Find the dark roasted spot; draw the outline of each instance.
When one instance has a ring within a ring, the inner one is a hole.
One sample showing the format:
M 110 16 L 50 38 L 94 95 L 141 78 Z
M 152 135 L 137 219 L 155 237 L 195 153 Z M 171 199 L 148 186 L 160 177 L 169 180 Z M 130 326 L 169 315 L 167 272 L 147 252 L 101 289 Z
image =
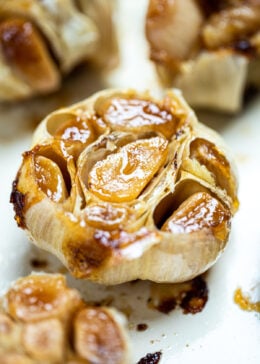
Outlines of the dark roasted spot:
M 173 160 L 174 166 L 174 168 L 177 169 L 178 165 L 177 160 L 178 154 L 179 153 L 175 152 L 174 157 L 174 162 Z
M 253 85 L 248 85 L 245 90 L 244 97 L 244 105 L 248 105 L 253 99 L 259 95 L 259 88 L 257 86 Z
M 185 314 L 190 313 L 194 314 L 202 311 L 205 306 L 208 299 L 208 290 L 205 279 L 205 274 L 194 279 L 189 281 L 177 284 L 164 284 L 166 285 L 153 284 L 151 288 L 151 297 L 148 298 L 147 303 L 148 308 L 159 311 L 164 314 L 169 314 L 173 310 L 177 308 L 181 308 Z
M 146 331 L 148 329 L 148 325 L 145 323 L 141 323 L 136 326 L 136 330 L 140 332 L 141 331 Z
M 256 52 L 254 47 L 252 45 L 249 40 L 245 39 L 241 39 L 234 42 L 236 43 L 233 44 L 233 48 L 238 52 L 242 53 L 249 56 L 254 56 Z
M 180 136 L 184 134 L 184 130 L 182 129 L 178 129 L 175 134 L 175 139 L 177 140 Z
M 76 241 L 64 241 L 63 246 L 64 253 L 67 258 L 69 266 L 69 270 L 77 277 L 87 277 L 91 273 L 93 269 L 96 269 L 100 267 L 111 253 L 111 250 L 99 243 L 94 239 L 87 239 L 84 241 L 80 241 L 81 237 Z
M 47 267 L 48 265 L 48 261 L 46 260 L 34 258 L 33 257 L 30 261 L 30 264 L 33 268 L 38 269 L 42 269 Z
M 205 280 L 200 276 L 198 277 L 197 277 L 192 281 L 192 285 L 190 290 L 186 292 L 180 304 L 180 306 L 185 314 L 192 313 L 190 314 L 195 314 L 202 311 L 202 310 L 206 304 L 208 299 L 208 289 Z
M 169 298 L 162 299 L 156 307 L 156 308 L 158 311 L 163 313 L 166 314 L 170 313 L 171 311 L 175 309 L 177 304 L 176 299 L 175 297 L 167 297 Z
M 129 283 L 133 285 L 138 283 L 140 280 L 141 279 L 137 279 L 133 280 Z
M 17 223 L 18 226 L 24 229 L 26 228 L 25 220 L 24 216 L 23 211 L 25 204 L 25 195 L 17 190 L 17 180 L 15 180 L 12 185 L 12 191 L 10 197 L 10 202 L 11 204 L 12 202 L 15 213 L 15 219 Z
M 139 360 L 137 364 L 155 364 L 159 363 L 160 359 L 161 359 L 162 353 L 160 352 L 156 352 L 154 353 L 149 353 L 144 357 Z

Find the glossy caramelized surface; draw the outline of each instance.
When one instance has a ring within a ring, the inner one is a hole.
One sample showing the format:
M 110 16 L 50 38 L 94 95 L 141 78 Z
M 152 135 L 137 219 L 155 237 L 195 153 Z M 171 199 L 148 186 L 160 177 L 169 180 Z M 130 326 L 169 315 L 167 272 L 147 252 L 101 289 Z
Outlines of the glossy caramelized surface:
M 92 307 L 84 303 L 77 291 L 67 287 L 64 276 L 60 275 L 50 275 L 43 274 L 29 276 L 19 279 L 7 293 L 5 299 L 5 306 L 1 308 L 0 319 L 0 353 L 1 363 L 44 363 L 48 364 L 61 363 L 116 363 L 120 364 L 126 363 L 127 347 L 122 327 L 117 321 L 115 313 L 108 309 L 100 307 Z
M 1 50 L 6 60 L 13 68 L 15 73 L 37 91 L 45 92 L 54 89 L 58 86 L 59 82 L 58 68 L 50 55 L 45 41 L 40 33 L 34 25 L 28 20 L 16 17 L 0 21 L 0 38 Z
M 224 240 L 226 238 L 227 230 L 224 225 L 230 220 L 230 213 L 220 202 L 205 192 L 201 192 L 193 195 L 184 202 L 164 224 L 162 227 L 163 230 L 175 233 L 188 233 L 206 228 L 212 229 L 214 235 L 220 239 Z M 222 235 L 218 235 L 218 230 L 219 232 Z
M 88 179 L 88 186 L 89 190 L 100 197 L 101 199 L 113 202 L 119 202 L 130 201 L 138 197 L 141 192 L 150 181 L 166 160 L 167 154 L 167 142 L 162 138 L 157 137 L 146 140 L 141 140 L 127 144 L 119 149 L 117 153 L 110 154 L 103 160 L 96 163 L 91 170 Z

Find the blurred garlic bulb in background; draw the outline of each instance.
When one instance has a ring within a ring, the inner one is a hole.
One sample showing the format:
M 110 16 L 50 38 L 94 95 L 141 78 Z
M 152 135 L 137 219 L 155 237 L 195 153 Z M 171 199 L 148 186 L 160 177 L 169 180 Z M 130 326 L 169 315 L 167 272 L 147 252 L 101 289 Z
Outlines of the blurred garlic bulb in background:
M 185 98 L 193 107 L 210 109 L 228 112 L 236 112 L 240 110 L 243 104 L 243 98 L 245 90 L 249 86 L 260 87 L 260 0 L 219 1 L 197 0 L 150 0 L 146 17 L 146 35 L 150 48 L 150 57 L 155 63 L 162 81 L 170 87 L 174 86 L 182 90 Z
M 117 58 L 117 43 L 113 20 L 113 1 L 107 0 L 42 0 L 0 0 L 0 101 L 9 101 L 27 98 L 35 95 L 53 92 L 61 87 L 62 79 L 78 65 L 87 61 L 98 66 L 102 69 L 111 67 Z

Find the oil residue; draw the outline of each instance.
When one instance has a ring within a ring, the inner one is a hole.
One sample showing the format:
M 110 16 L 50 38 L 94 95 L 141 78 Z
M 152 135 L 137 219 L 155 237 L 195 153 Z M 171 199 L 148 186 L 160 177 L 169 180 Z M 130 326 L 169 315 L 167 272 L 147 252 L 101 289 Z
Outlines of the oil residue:
M 254 302 L 251 301 L 249 297 L 242 292 L 241 288 L 236 289 L 236 290 L 234 294 L 234 300 L 237 305 L 242 309 L 246 311 L 251 311 L 260 312 L 260 301 Z
M 151 283 L 151 289 L 150 296 L 148 300 L 148 307 L 157 310 L 162 313 L 167 314 L 173 310 L 178 307 L 182 308 L 184 314 L 189 314 L 187 313 L 195 314 L 202 311 L 205 306 L 208 299 L 208 290 L 206 282 L 203 276 L 199 276 L 190 281 L 182 283 L 176 284 L 159 284 Z

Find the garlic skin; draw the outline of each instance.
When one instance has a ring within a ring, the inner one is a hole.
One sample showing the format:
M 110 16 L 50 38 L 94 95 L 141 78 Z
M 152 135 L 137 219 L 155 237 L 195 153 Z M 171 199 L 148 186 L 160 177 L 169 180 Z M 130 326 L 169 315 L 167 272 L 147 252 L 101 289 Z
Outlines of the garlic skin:
M 68 364 L 76 363 L 117 364 L 130 364 L 130 349 L 126 332 L 126 320 L 124 316 L 114 309 L 105 307 L 94 307 L 85 303 L 76 289 L 69 288 L 66 284 L 65 277 L 59 274 L 32 274 L 17 280 L 3 297 L 0 308 L 0 351 L 1 363 L 36 364 L 44 363 L 49 364 L 63 363 Z
M 134 90 L 109 90 L 102 91 L 75 105 L 53 112 L 41 122 L 35 132 L 31 150 L 24 153 L 22 163 L 12 187 L 11 201 L 14 205 L 18 225 L 25 229 L 34 244 L 56 255 L 75 277 L 110 285 L 138 279 L 146 279 L 158 282 L 181 282 L 199 275 L 213 265 L 223 251 L 228 240 L 232 217 L 238 208 L 237 189 L 237 180 L 232 159 L 222 139 L 217 133 L 198 122 L 197 117 L 187 104 L 178 90 L 170 91 L 159 101 L 146 92 L 138 92 Z
M 46 94 L 58 90 L 61 86 L 63 78 L 67 75 L 77 66 L 88 61 L 103 70 L 113 66 L 118 62 L 117 42 L 113 19 L 113 1 L 107 0 L 98 0 L 94 1 L 88 0 L 46 0 L 42 1 L 36 0 L 0 0 L 0 101 L 15 101 L 41 94 Z
M 223 0 L 216 2 L 205 0 L 149 0 L 146 17 L 145 28 L 147 41 L 150 49 L 150 58 L 155 64 L 163 86 L 180 88 L 184 96 L 191 106 L 195 108 L 208 109 L 230 113 L 237 113 L 243 106 L 244 92 L 249 85 L 259 88 L 260 84 L 260 5 L 259 1 L 231 1 Z

